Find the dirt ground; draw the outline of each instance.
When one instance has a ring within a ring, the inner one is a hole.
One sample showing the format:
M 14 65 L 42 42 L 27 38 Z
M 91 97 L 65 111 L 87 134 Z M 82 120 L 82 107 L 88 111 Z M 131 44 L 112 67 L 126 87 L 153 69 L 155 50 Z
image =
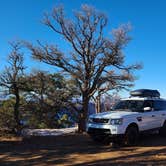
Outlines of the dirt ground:
M 166 138 L 163 138 L 157 135 L 144 136 L 139 140 L 138 146 L 132 147 L 124 147 L 114 148 L 109 145 L 102 145 L 94 143 L 86 134 L 69 134 L 71 135 L 52 137 L 54 136 L 44 137 L 33 137 L 28 139 L 16 138 L 0 138 L 0 166 L 13 165 L 23 166 L 38 165 L 42 166 L 49 165 L 56 165 L 60 166 L 64 165 L 73 166 L 89 166 L 96 165 L 94 166 L 103 165 L 117 165 L 149 165 L 147 166 L 156 165 L 166 165 Z

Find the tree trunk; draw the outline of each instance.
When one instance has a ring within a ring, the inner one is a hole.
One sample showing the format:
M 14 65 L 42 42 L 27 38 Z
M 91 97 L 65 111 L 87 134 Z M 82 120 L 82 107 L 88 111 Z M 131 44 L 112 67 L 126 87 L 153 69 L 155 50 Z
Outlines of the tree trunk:
M 96 113 L 100 113 L 101 111 L 101 96 L 99 94 L 96 98 L 96 105 L 95 103 L 96 107 Z
M 85 93 L 84 95 L 83 93 L 82 102 L 83 102 L 83 106 L 81 111 L 79 115 L 78 132 L 82 132 L 86 131 L 86 125 L 88 118 L 88 113 L 89 99 L 88 95 Z
M 17 89 L 15 89 L 15 98 L 14 111 L 14 116 L 16 123 L 16 130 L 18 131 L 20 127 L 21 123 L 20 125 L 19 112 L 20 98 L 19 94 L 19 90 Z

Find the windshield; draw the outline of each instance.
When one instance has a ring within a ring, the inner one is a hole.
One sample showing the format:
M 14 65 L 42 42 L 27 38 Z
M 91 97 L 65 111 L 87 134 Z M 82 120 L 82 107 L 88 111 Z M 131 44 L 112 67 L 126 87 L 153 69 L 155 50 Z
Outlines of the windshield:
M 114 111 L 119 110 L 121 110 L 124 111 L 122 110 L 127 111 L 125 110 L 136 112 L 142 112 L 144 107 L 145 103 L 144 101 L 130 100 L 125 100 L 121 101 L 114 106 L 113 110 L 116 110 Z

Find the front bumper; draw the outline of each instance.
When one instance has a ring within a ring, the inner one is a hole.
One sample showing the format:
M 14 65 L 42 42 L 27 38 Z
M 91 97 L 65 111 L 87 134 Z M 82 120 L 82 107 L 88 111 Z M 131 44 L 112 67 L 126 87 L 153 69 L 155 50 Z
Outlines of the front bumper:
M 87 125 L 86 131 L 89 132 L 87 131 L 92 129 L 91 128 L 101 131 L 101 132 L 106 131 L 107 131 L 106 134 L 117 135 L 126 133 L 125 132 L 125 130 L 124 125 L 117 125 L 103 124 L 89 123 Z
M 89 127 L 87 131 L 88 134 L 92 136 L 101 136 L 108 137 L 113 140 L 120 139 L 122 139 L 124 136 L 124 134 L 111 134 L 111 133 L 110 129 L 96 128 Z
M 88 128 L 87 134 L 88 132 L 88 134 L 101 135 L 111 135 L 111 133 L 110 129 L 106 129 L 96 128 Z

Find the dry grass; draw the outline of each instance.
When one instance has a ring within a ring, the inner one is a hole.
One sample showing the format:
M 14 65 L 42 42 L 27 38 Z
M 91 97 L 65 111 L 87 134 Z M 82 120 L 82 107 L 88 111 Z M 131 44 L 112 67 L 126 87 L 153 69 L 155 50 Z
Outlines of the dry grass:
M 100 145 L 93 142 L 91 140 L 86 134 L 70 134 L 70 135 L 54 137 L 32 137 L 27 139 L 23 139 L 14 137 L 8 138 L 7 139 L 0 137 L 0 165 L 18 165 L 23 166 L 38 165 L 42 166 L 47 165 L 55 165 L 82 166 L 89 165 L 87 166 L 96 165 L 127 165 L 166 165 L 166 138 L 161 138 L 160 136 L 156 135 L 147 136 L 142 138 L 141 139 L 138 146 L 132 147 L 127 147 L 113 148 L 109 145 Z

